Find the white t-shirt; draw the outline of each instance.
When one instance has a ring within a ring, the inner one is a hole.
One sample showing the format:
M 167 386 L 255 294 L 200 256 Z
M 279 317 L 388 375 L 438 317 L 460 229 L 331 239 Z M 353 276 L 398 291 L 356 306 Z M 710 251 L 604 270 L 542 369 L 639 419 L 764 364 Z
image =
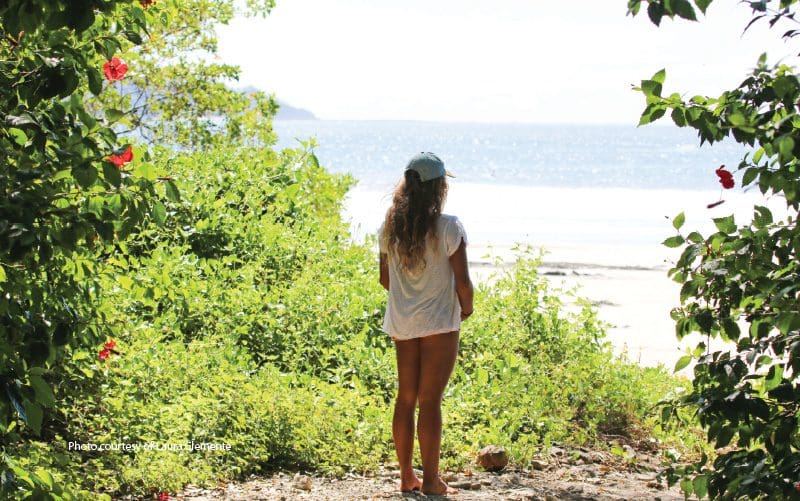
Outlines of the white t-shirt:
M 436 223 L 438 239 L 437 245 L 432 245 L 429 235 L 424 256 L 426 266 L 410 273 L 402 269 L 389 252 L 382 225 L 378 231 L 380 252 L 388 255 L 389 283 L 389 294 L 383 326 L 383 330 L 393 338 L 403 340 L 459 330 L 461 323 L 461 310 L 455 288 L 455 278 L 449 259 L 459 247 L 462 240 L 467 244 L 467 237 L 462 224 L 456 216 L 441 214 Z

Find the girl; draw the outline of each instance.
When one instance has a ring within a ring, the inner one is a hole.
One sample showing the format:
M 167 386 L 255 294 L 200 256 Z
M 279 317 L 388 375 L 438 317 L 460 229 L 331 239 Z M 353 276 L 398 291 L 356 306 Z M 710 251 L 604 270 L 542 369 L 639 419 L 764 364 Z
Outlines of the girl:
M 441 407 L 442 395 L 456 361 L 460 323 L 473 313 L 473 288 L 468 271 L 466 251 L 467 239 L 463 226 L 457 217 L 440 213 L 447 194 L 446 170 L 442 161 L 434 153 L 424 152 L 413 157 L 407 165 L 403 178 L 395 189 L 392 204 L 379 231 L 380 265 L 380 282 L 389 292 L 383 328 L 395 342 L 399 384 L 393 419 L 393 437 L 401 473 L 401 491 L 422 490 L 424 494 L 442 495 L 456 492 L 440 478 L 438 469 L 442 428 Z M 419 407 L 417 430 L 423 469 L 423 481 L 417 479 L 412 466 L 415 409 L 418 403 Z

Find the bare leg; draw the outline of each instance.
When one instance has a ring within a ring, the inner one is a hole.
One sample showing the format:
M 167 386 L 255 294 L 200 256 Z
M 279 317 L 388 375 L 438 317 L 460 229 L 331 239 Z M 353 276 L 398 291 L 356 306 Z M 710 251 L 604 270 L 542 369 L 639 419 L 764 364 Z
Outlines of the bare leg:
M 420 339 L 412 339 L 403 341 L 395 340 L 399 386 L 395 403 L 393 421 L 393 438 L 401 473 L 401 491 L 409 491 L 421 488 L 421 483 L 414 473 L 412 463 L 414 440 L 414 417 L 417 403 L 420 363 Z
M 420 372 L 418 398 L 420 409 L 418 423 L 418 434 L 424 473 L 422 487 L 423 493 L 439 495 L 458 492 L 450 487 L 439 477 L 439 463 L 442 428 L 441 405 L 443 393 L 455 364 L 458 351 L 459 331 L 454 331 L 420 338 Z

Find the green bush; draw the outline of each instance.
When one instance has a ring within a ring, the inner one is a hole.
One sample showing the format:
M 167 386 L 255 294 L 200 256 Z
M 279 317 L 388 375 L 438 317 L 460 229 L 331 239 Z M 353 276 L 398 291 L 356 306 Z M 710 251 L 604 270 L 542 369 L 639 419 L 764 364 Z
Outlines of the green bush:
M 755 206 L 749 222 L 736 221 L 733 215 L 712 219 L 717 230 L 707 235 L 683 228 L 687 220 L 682 212 L 672 222 L 678 233 L 664 240 L 664 246 L 684 249 L 668 275 L 681 285 L 680 306 L 672 311 L 678 339 L 699 332 L 701 341 L 678 362 L 677 369 L 696 361 L 691 391 L 664 406 L 664 418 L 676 415 L 681 408 L 690 411 L 706 432 L 707 443 L 719 452 L 690 464 L 676 464 L 669 468 L 668 481 L 679 484 L 686 495 L 724 499 L 796 497 L 800 486 L 800 431 L 797 415 L 800 405 L 800 303 L 798 293 L 800 281 L 800 225 L 797 218 L 800 205 L 800 117 L 796 108 L 800 94 L 800 78 L 796 69 L 781 63 L 770 65 L 764 52 L 738 87 L 722 92 L 719 97 L 694 96 L 687 100 L 678 92 L 662 96 L 667 72 L 661 70 L 639 86 L 647 104 L 639 124 L 651 123 L 668 113 L 676 126 L 696 129 L 701 145 L 731 139 L 750 149 L 738 164 L 743 189 L 760 192 L 762 201 Z M 760 20 L 774 27 L 787 20 L 792 27 L 781 36 L 788 41 L 800 34 L 794 25 L 799 0 L 745 0 L 751 11 L 751 20 L 745 27 L 745 31 Z M 650 20 L 658 26 L 663 16 L 696 20 L 695 9 L 689 1 L 647 0 Z M 724 190 L 733 189 L 738 181 L 722 165 L 714 171 Z M 709 341 L 714 337 L 736 345 L 733 349 L 715 350 Z M 640 0 L 628 0 L 629 13 L 635 15 L 644 3 Z M 712 0 L 694 0 L 695 6 L 704 14 Z M 774 201 L 782 205 L 775 215 L 766 205 Z M 708 208 L 723 204 L 722 198 Z M 709 177 L 714 166 L 707 166 Z
M 489 285 L 480 285 L 475 296 L 478 314 L 465 323 L 461 338 L 461 357 L 444 403 L 450 420 L 448 435 L 457 434 L 458 439 L 445 445 L 458 444 L 460 456 L 470 459 L 476 450 L 490 443 L 508 446 L 514 460 L 523 465 L 551 441 L 562 441 L 579 444 L 596 443 L 603 434 L 628 436 L 638 440 L 646 431 L 644 420 L 659 398 L 678 384 L 661 369 L 644 369 L 632 363 L 614 358 L 609 344 L 604 341 L 604 328 L 587 302 L 578 300 L 581 310 L 568 314 L 559 296 L 575 294 L 551 289 L 546 279 L 537 273 L 539 259 L 523 253 L 511 269 L 503 272 Z

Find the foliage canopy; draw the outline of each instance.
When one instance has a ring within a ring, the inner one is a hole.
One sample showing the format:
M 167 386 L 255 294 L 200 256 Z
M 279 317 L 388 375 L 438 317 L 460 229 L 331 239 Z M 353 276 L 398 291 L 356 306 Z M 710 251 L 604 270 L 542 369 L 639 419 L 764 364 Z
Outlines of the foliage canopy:
M 680 233 L 686 221 L 682 213 L 673 222 L 679 234 L 663 242 L 670 247 L 683 247 L 682 254 L 669 273 L 681 286 L 681 306 L 672 312 L 678 339 L 694 331 L 734 343 L 736 349 L 712 351 L 704 341 L 677 363 L 678 370 L 695 360 L 693 391 L 663 408 L 665 418 L 675 413 L 675 406 L 691 407 L 718 454 L 711 465 L 705 456 L 695 464 L 671 469 L 671 481 L 679 480 L 686 495 L 728 498 L 793 495 L 800 472 L 800 458 L 797 415 L 800 405 L 800 233 L 798 214 L 800 195 L 800 80 L 795 69 L 783 64 L 770 65 L 765 53 L 739 86 L 715 98 L 695 96 L 687 100 L 680 94 L 663 95 L 666 72 L 662 70 L 640 84 L 647 103 L 639 124 L 648 124 L 668 113 L 677 126 L 696 128 L 701 143 L 714 143 L 729 137 L 753 149 L 738 163 L 742 187 L 758 189 L 765 198 L 785 200 L 786 212 L 777 217 L 764 205 L 756 205 L 751 222 L 737 222 L 732 215 L 714 219 L 717 232 L 705 236 L 695 231 Z M 648 0 L 647 15 L 657 26 L 664 16 L 696 20 L 695 7 L 705 14 L 711 0 Z M 795 24 L 796 0 L 746 1 L 752 12 L 751 24 L 761 21 L 780 27 L 783 20 Z M 628 1 L 629 14 L 636 15 L 644 2 L 635 0 Z M 730 188 L 733 179 L 720 170 L 716 171 L 725 188 Z M 782 35 L 789 41 L 799 32 L 791 28 Z

